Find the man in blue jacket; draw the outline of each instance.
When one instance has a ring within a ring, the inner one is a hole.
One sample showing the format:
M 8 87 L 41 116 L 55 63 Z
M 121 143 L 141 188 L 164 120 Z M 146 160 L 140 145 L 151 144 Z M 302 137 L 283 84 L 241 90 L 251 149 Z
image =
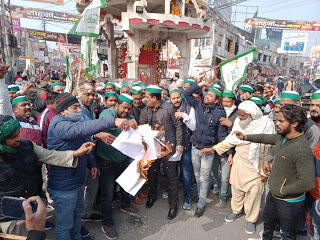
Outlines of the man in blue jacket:
M 96 177 L 97 169 L 94 161 L 86 156 L 79 158 L 78 166 L 73 170 L 62 167 L 58 167 L 52 166 L 49 172 L 48 191 L 55 204 L 55 210 L 57 218 L 56 235 L 56 239 L 71 240 L 80 240 L 81 218 L 84 206 L 84 186 L 86 174 L 86 168 L 91 169 L 91 174 L 94 179 Z M 73 150 L 79 148 L 80 145 L 85 142 L 88 137 L 106 130 L 110 128 L 120 127 L 125 130 L 128 130 L 129 124 L 127 120 L 110 117 L 102 119 L 81 122 L 81 109 L 77 98 L 68 93 L 58 94 L 56 110 L 57 114 L 51 121 L 48 132 L 48 149 L 52 149 L 61 151 L 66 150 Z
M 192 149 L 192 162 L 198 190 L 199 197 L 198 206 L 195 213 L 195 216 L 200 217 L 203 215 L 208 191 L 210 174 L 215 153 L 210 150 L 210 146 L 225 139 L 228 134 L 228 129 L 219 122 L 221 117 L 226 118 L 226 113 L 223 107 L 218 104 L 221 92 L 215 88 L 211 87 L 202 102 L 196 99 L 192 94 L 196 92 L 204 86 L 208 87 L 210 86 L 207 82 L 203 81 L 193 85 L 184 91 L 184 95 L 189 105 L 195 109 L 196 123 L 196 128 L 191 137 Z

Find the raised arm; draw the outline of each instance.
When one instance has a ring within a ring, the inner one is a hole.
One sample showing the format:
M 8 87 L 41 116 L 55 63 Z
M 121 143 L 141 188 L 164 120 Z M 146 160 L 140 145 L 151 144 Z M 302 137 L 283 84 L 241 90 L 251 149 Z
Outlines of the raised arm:
M 267 144 L 275 145 L 277 141 L 280 137 L 278 134 L 253 134 L 251 135 L 246 135 L 245 138 L 246 136 L 245 140 L 251 142 Z

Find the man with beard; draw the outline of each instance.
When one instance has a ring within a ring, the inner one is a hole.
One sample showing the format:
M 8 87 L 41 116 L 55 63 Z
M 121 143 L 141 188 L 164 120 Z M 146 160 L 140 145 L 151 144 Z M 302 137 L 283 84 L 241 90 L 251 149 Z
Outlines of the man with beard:
M 187 210 L 191 210 L 191 205 L 192 189 L 194 176 L 192 163 L 191 156 L 191 149 L 192 145 L 190 140 L 192 133 L 191 131 L 185 123 L 186 118 L 184 118 L 185 115 L 189 115 L 191 110 L 191 106 L 189 106 L 182 98 L 180 89 L 175 88 L 175 89 L 170 90 L 169 94 L 170 96 L 170 100 L 171 104 L 175 107 L 176 111 L 175 115 L 177 119 L 183 119 L 183 144 L 182 142 L 183 149 L 183 153 L 181 157 L 181 167 L 183 179 L 183 186 L 184 200 L 183 209 Z
M 162 161 L 163 167 L 168 183 L 169 194 L 168 199 L 170 207 L 167 218 L 171 220 L 175 218 L 177 214 L 179 193 L 178 192 L 178 178 L 176 169 L 177 163 L 174 161 L 168 161 L 173 154 L 177 151 L 182 154 L 183 150 L 182 144 L 183 142 L 183 134 L 182 123 L 175 118 L 175 108 L 169 103 L 161 101 L 161 95 L 162 89 L 155 85 L 151 85 L 146 88 L 145 98 L 148 105 L 141 111 L 139 122 L 140 125 L 147 124 L 151 126 L 151 128 L 164 131 L 164 141 L 172 145 L 172 152 L 168 155 L 153 162 L 148 171 L 148 199 L 146 205 L 147 208 L 151 208 L 156 200 L 157 198 L 157 175 Z
M 139 122 L 140 115 L 142 110 L 145 106 L 145 105 L 142 100 L 143 100 L 143 91 L 141 87 L 139 86 L 133 86 L 130 90 L 132 96 L 134 100 L 133 101 L 133 106 L 131 110 L 131 114 L 134 116 L 136 121 Z
M 305 136 L 310 143 L 311 148 L 313 151 L 318 142 L 320 137 L 320 130 L 313 121 L 309 118 L 303 129 L 304 133 Z M 280 101 L 280 106 L 282 107 L 286 105 L 292 104 L 297 106 L 301 106 L 301 100 L 300 96 L 297 92 L 293 91 L 286 91 L 282 93 Z
M 240 140 L 255 143 L 270 144 L 275 145 L 275 155 L 273 167 L 268 181 L 270 190 L 268 194 L 263 216 L 264 220 L 264 225 L 263 240 L 271 240 L 273 237 L 273 233 L 276 224 L 279 220 L 282 239 L 296 239 L 297 233 L 297 229 L 300 215 L 304 210 L 304 206 L 307 192 L 315 188 L 315 167 L 312 152 L 310 148 L 310 144 L 303 134 L 303 128 L 307 121 L 306 111 L 302 108 L 294 105 L 287 105 L 281 108 L 277 117 L 276 128 L 278 134 L 245 134 L 239 131 L 234 133 Z
M 320 89 L 312 94 L 310 108 L 310 114 L 311 118 L 320 129 Z
M 219 194 L 219 202 L 215 205 L 218 207 L 222 207 L 222 208 L 226 207 L 228 194 L 228 186 L 227 181 L 229 177 L 230 173 L 230 165 L 232 160 L 232 156 L 231 154 L 228 160 L 228 155 L 224 154 L 220 156 L 217 153 L 214 158 L 212 169 L 213 175 L 213 190 L 214 194 Z M 231 131 L 235 120 L 238 116 L 238 112 L 235 103 L 235 96 L 233 92 L 227 90 L 223 92 L 221 104 L 224 108 L 226 112 L 226 117 L 220 117 L 220 123 L 228 128 L 228 135 Z M 220 172 L 221 169 L 221 174 Z
M 111 128 L 104 132 L 109 135 L 108 142 L 98 140 L 96 151 L 97 163 L 100 172 L 101 194 L 102 229 L 107 239 L 117 239 L 118 235 L 113 218 L 112 209 L 112 204 L 115 180 L 129 165 L 129 157 L 120 152 L 111 145 L 114 140 L 122 131 L 120 128 Z M 134 99 L 129 95 L 125 94 L 121 94 L 118 99 L 116 106 L 105 110 L 100 114 L 99 119 L 103 119 L 109 117 L 113 117 L 128 120 L 132 128 L 137 129 L 137 123 L 134 118 L 130 113 Z M 136 216 L 138 214 L 138 210 L 130 206 L 131 198 L 130 200 L 130 195 L 120 188 L 121 200 L 120 211 Z
M 203 102 L 197 100 L 192 94 L 205 86 L 207 89 L 210 85 L 204 81 L 195 84 L 183 92 L 189 105 L 195 109 L 196 121 L 196 128 L 191 137 L 192 147 L 192 162 L 198 191 L 199 199 L 197 208 L 195 212 L 195 216 L 200 217 L 202 216 L 205 210 L 206 200 L 210 182 L 210 173 L 212 169 L 212 163 L 214 158 L 214 154 L 211 148 L 214 144 L 225 139 L 228 133 L 227 131 L 227 127 L 223 126 L 219 121 L 221 117 L 226 117 L 226 114 L 223 108 L 218 104 L 221 92 L 215 88 L 211 87 L 205 96 Z M 231 149 L 227 154 L 232 153 Z
M 56 82 L 54 83 L 50 86 L 50 90 L 57 93 L 63 93 L 63 88 L 60 82 Z
M 226 216 L 225 221 L 228 222 L 232 222 L 242 215 L 243 208 L 246 215 L 246 226 L 245 230 L 247 234 L 253 234 L 256 229 L 256 222 L 258 219 L 260 209 L 261 197 L 264 190 L 264 182 L 266 179 L 265 175 L 262 170 L 262 162 L 267 149 L 265 145 L 261 145 L 240 140 L 235 136 L 234 132 L 240 131 L 249 134 L 271 134 L 275 132 L 273 123 L 267 116 L 263 116 L 262 112 L 256 104 L 251 101 L 243 101 L 238 107 L 238 117 L 235 121 L 232 131 L 225 140 L 212 147 L 212 150 L 217 152 L 220 156 L 222 154 L 231 148 L 236 147 L 231 170 L 230 179 L 232 194 L 231 203 L 232 213 Z
M 39 146 L 41 146 L 42 140 L 41 131 L 39 126 L 35 120 L 31 115 L 32 110 L 30 101 L 24 96 L 20 96 L 18 97 L 17 97 L 12 100 L 12 104 L 13 110 L 16 116 L 16 118 L 19 122 L 21 126 L 20 134 L 22 138 L 25 138 L 35 143 Z
M 115 106 L 117 104 L 118 100 L 118 96 L 116 92 L 110 91 L 105 93 L 105 99 L 104 103 L 107 110 L 108 109 Z

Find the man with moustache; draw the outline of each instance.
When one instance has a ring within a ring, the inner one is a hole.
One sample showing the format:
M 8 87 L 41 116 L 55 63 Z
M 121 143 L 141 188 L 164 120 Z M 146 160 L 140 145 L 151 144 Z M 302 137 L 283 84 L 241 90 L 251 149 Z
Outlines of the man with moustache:
M 320 89 L 312 94 L 310 106 L 310 114 L 311 118 L 320 129 Z
M 105 98 L 104 105 L 106 109 L 108 109 L 115 106 L 116 105 L 118 101 L 118 97 L 117 93 L 113 91 L 110 91 L 105 93 Z
M 136 85 L 134 86 L 132 86 L 130 90 L 131 96 L 132 96 L 134 100 L 133 102 L 133 106 L 131 110 L 131 114 L 134 116 L 136 121 L 139 122 L 140 115 L 142 110 L 146 105 L 143 102 L 143 91 L 141 87 Z
M 269 240 L 273 239 L 273 232 L 278 221 L 280 223 L 281 235 L 281 239 L 296 239 L 298 225 L 301 214 L 304 210 L 304 206 L 307 192 L 315 188 L 315 167 L 312 152 L 310 148 L 310 144 L 303 133 L 303 128 L 307 121 L 306 111 L 302 108 L 294 105 L 286 105 L 280 109 L 277 119 L 276 126 L 278 134 L 251 134 L 247 135 L 237 130 L 234 134 L 242 141 L 248 141 L 252 143 L 271 144 L 275 146 L 275 153 L 274 164 L 268 181 L 270 190 L 268 194 L 263 216 L 264 220 L 264 225 L 263 240 Z
M 225 221 L 228 222 L 232 222 L 241 216 L 243 209 L 246 215 L 246 226 L 245 230 L 247 234 L 253 234 L 256 229 L 256 222 L 258 219 L 260 209 L 261 197 L 264 190 L 264 181 L 266 180 L 266 176 L 262 170 L 262 162 L 267 149 L 265 145 L 250 143 L 238 139 L 234 133 L 238 131 L 244 132 L 247 134 L 271 134 L 275 132 L 273 123 L 267 116 L 263 116 L 262 112 L 256 104 L 251 101 L 243 101 L 238 107 L 238 117 L 235 121 L 232 131 L 225 140 L 212 147 L 212 151 L 216 151 L 220 155 L 234 147 L 236 152 L 234 156 L 231 170 L 230 179 L 232 194 L 231 203 L 232 213 L 226 216 Z
M 21 126 L 20 135 L 21 137 L 29 140 L 35 143 L 39 146 L 41 146 L 42 140 L 41 131 L 39 126 L 35 120 L 31 115 L 32 110 L 30 101 L 29 101 L 27 97 L 23 96 L 15 97 L 12 101 L 12 105 L 14 113 Z
M 181 157 L 181 165 L 183 180 L 183 186 L 184 200 L 183 209 L 187 210 L 191 210 L 191 205 L 192 189 L 194 176 L 192 163 L 191 156 L 191 149 L 192 145 L 190 140 L 192 132 L 188 127 L 186 122 L 190 121 L 188 116 L 191 110 L 191 106 L 188 105 L 185 100 L 182 99 L 181 92 L 178 88 L 170 89 L 169 96 L 170 94 L 170 100 L 171 104 L 175 107 L 176 111 L 175 115 L 177 119 L 183 119 L 183 140 L 182 144 L 183 148 L 183 153 Z

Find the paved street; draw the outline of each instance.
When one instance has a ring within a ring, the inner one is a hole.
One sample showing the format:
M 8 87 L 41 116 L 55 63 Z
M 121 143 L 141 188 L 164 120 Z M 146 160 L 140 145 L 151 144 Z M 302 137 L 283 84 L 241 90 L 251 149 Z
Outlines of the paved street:
M 244 230 L 245 226 L 245 221 L 244 216 L 232 223 L 226 223 L 224 220 L 226 214 L 230 212 L 230 206 L 226 209 L 219 209 L 213 206 L 219 200 L 210 193 L 207 203 L 205 214 L 200 219 L 193 216 L 197 204 L 193 204 L 192 210 L 188 211 L 180 209 L 177 217 L 172 221 L 167 220 L 168 204 L 167 199 L 159 198 L 151 209 L 146 209 L 144 204 L 140 205 L 132 204 L 139 209 L 141 217 L 141 221 L 119 211 L 119 204 L 114 204 L 114 217 L 119 235 L 119 240 L 181 240 L 200 240 L 204 239 L 217 240 L 252 240 L 259 239 L 259 233 L 263 230 L 263 225 L 261 219 L 259 219 L 256 234 L 251 235 L 247 235 Z M 106 239 L 101 230 L 101 223 L 88 222 L 84 224 L 91 233 L 95 240 L 102 240 Z M 51 230 L 48 237 L 53 240 L 53 233 Z M 307 238 L 300 237 L 298 240 L 306 240 Z

